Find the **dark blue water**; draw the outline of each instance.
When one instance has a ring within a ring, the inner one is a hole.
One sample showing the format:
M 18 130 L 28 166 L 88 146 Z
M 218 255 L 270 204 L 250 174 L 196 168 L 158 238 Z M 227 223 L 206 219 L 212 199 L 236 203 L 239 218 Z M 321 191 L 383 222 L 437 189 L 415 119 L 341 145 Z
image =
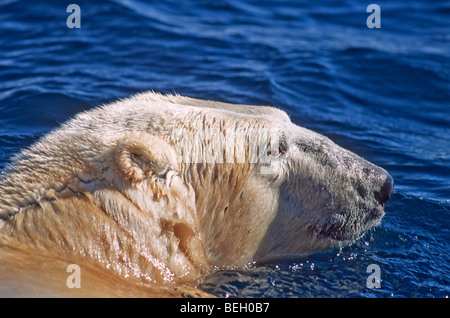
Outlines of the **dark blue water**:
M 11 156 L 80 111 L 148 89 L 228 102 L 273 105 L 286 110 L 297 124 L 316 130 L 389 171 L 395 180 L 395 193 L 388 203 L 382 224 L 353 245 L 269 265 L 220 272 L 209 277 L 202 287 L 218 296 L 305 297 L 448 297 L 450 291 L 450 1 L 376 1 L 381 9 L 381 29 L 369 29 L 366 25 L 368 1 L 263 1 L 259 0 L 187 1 L 160 0 L 156 1 L 121 0 L 113 1 L 56 1 L 1 1 L 0 6 L 0 172 Z M 68 29 L 66 8 L 72 2 L 81 7 L 81 28 Z M 381 288 L 368 289 L 366 268 L 370 263 L 380 266 Z

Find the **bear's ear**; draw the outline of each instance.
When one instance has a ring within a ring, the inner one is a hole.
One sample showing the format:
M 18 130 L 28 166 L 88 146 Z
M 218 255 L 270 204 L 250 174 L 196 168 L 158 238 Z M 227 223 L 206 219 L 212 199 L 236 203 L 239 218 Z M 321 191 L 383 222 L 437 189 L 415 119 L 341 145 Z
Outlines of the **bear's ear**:
M 153 176 L 161 179 L 165 179 L 169 171 L 173 170 L 177 170 L 177 165 L 175 152 L 169 144 L 160 138 L 146 133 L 130 133 L 123 139 L 118 142 L 115 153 L 115 164 L 124 177 L 134 185 L 149 177 Z

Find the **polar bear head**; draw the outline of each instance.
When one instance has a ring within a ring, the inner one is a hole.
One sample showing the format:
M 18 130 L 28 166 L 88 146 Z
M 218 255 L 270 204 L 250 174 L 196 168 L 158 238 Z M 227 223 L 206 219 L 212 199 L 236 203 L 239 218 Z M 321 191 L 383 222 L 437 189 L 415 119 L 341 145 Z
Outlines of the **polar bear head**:
M 212 102 L 204 102 L 178 97 L 174 102 L 192 106 L 190 120 L 183 119 L 183 124 L 171 132 L 172 140 L 187 183 L 195 188 L 198 219 L 204 245 L 213 264 L 228 265 L 240 265 L 252 261 L 260 261 L 299 255 L 353 242 L 362 236 L 366 230 L 377 225 L 384 214 L 384 205 L 393 192 L 393 179 L 385 170 L 342 148 L 326 137 L 292 123 L 287 114 L 275 108 L 268 107 L 235 105 Z
M 198 277 L 212 268 L 243 265 L 253 262 L 308 253 L 351 242 L 361 237 L 366 230 L 377 225 L 384 214 L 384 204 L 392 193 L 393 181 L 387 172 L 337 145 L 328 138 L 292 123 L 285 112 L 271 107 L 238 105 L 200 100 L 179 96 L 144 93 L 79 115 L 14 158 L 0 185 L 0 234 L 41 249 L 64 250 L 64 255 L 76 254 L 94 258 L 108 268 L 158 282 L 177 281 L 177 276 L 187 280 Z

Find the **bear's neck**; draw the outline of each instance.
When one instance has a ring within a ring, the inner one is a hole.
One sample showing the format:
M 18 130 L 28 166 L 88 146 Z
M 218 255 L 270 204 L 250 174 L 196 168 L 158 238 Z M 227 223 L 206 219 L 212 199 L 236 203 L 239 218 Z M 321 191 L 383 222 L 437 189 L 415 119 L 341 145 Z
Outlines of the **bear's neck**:
M 136 193 L 122 193 L 110 190 L 100 190 L 94 193 L 84 192 L 74 192 L 69 189 L 65 189 L 52 198 L 44 199 L 37 203 L 23 208 L 7 221 L 0 230 L 0 247 L 13 247 L 27 253 L 42 254 L 49 253 L 67 260 L 68 264 L 77 262 L 94 264 L 123 277 L 132 277 L 145 283 L 171 284 L 196 281 L 207 268 L 207 264 L 202 253 L 202 247 L 188 223 L 177 218 L 145 212 L 140 208 L 146 204 L 137 202 Z

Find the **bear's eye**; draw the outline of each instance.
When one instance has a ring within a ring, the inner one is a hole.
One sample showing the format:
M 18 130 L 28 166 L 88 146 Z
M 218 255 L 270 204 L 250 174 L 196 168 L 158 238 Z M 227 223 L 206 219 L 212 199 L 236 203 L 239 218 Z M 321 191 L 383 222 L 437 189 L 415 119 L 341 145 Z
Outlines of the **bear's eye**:
M 281 152 L 281 151 L 280 147 L 276 147 L 278 148 L 273 148 L 268 151 L 268 155 L 273 158 L 278 158 L 280 156 Z
M 269 143 L 268 148 L 268 150 L 267 155 L 273 158 L 279 158 L 279 157 L 287 152 L 287 147 L 286 138 L 284 134 L 281 134 L 279 138 L 279 142 L 272 147 Z

